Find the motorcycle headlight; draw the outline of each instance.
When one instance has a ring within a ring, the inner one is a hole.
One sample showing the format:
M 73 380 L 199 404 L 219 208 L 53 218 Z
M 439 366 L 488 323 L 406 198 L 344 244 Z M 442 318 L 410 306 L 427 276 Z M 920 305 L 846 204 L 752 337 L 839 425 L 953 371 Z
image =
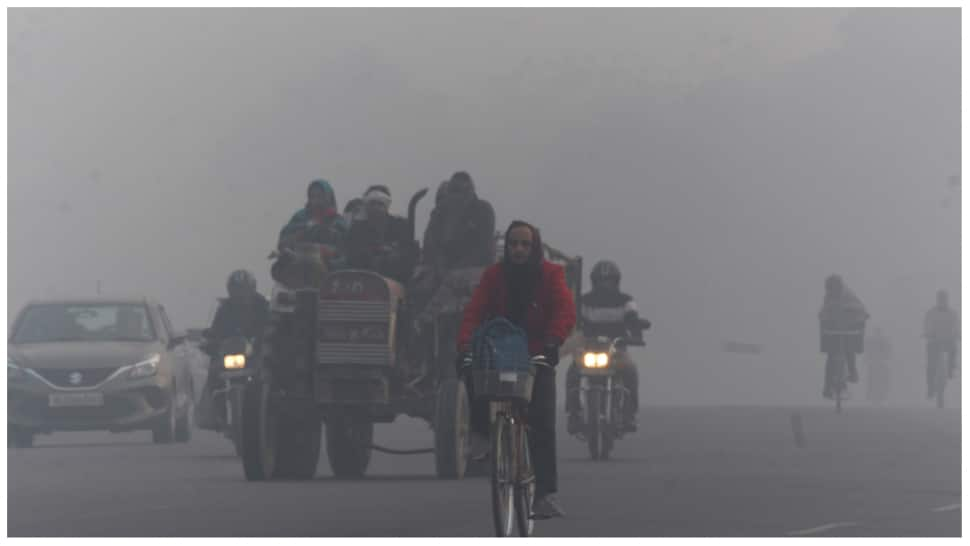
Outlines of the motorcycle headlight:
M 21 381 L 26 377 L 26 373 L 23 368 L 22 368 L 17 365 L 8 357 L 8 382 L 17 381 Z
M 591 368 L 597 367 L 596 366 L 597 354 L 588 352 L 584 354 L 583 363 L 584 367 Z
M 242 369 L 245 368 L 246 362 L 246 358 L 244 354 L 234 354 L 230 355 L 224 355 L 224 368 L 230 370 Z
M 160 354 L 152 354 L 146 359 L 131 366 L 131 370 L 128 374 L 128 379 L 137 379 L 154 376 L 158 370 L 158 365 L 160 361 Z
M 607 366 L 609 362 L 609 358 L 608 354 L 604 353 L 598 353 L 596 356 L 596 366 L 601 368 Z

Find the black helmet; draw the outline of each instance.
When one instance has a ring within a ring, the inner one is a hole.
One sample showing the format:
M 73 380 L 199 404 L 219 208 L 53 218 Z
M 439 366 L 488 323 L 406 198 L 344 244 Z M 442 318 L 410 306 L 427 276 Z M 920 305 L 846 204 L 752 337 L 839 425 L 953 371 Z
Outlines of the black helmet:
M 602 281 L 612 280 L 619 284 L 621 277 L 621 273 L 619 268 L 616 263 L 608 260 L 602 260 L 595 264 L 590 274 L 591 281 L 595 284 Z
M 237 290 L 256 292 L 256 279 L 248 270 L 240 269 L 231 273 L 227 281 L 227 291 L 231 294 Z

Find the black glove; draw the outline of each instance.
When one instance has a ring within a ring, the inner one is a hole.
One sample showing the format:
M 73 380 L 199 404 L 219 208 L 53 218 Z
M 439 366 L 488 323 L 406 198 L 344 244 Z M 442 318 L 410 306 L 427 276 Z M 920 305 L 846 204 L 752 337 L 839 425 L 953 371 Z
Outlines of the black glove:
M 467 352 L 460 352 L 456 357 L 455 364 L 457 375 L 462 376 L 465 372 L 471 368 L 473 359 L 471 352 L 465 351 Z
M 556 367 L 559 363 L 559 344 L 547 344 L 543 350 L 543 355 L 550 366 Z

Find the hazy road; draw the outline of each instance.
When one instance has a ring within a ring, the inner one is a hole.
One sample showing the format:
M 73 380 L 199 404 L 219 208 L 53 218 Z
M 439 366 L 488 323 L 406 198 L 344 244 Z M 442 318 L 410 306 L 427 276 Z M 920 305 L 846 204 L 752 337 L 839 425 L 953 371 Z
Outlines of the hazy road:
M 541 522 L 536 528 L 539 536 L 783 536 L 793 534 L 832 536 L 956 536 L 960 534 L 960 416 L 958 410 L 853 408 L 839 417 L 827 408 L 669 407 L 644 410 L 639 433 L 620 442 L 611 461 L 592 463 L 580 441 L 560 433 L 560 500 L 568 513 L 566 519 Z M 154 446 L 146 434 L 65 433 L 39 438 L 34 449 L 8 449 L 9 535 L 14 536 L 196 536 L 200 535 L 275 536 L 490 536 L 489 487 L 485 480 L 439 481 L 433 478 L 432 456 L 374 455 L 367 480 L 351 482 L 333 480 L 324 454 L 314 482 L 247 483 L 228 442 L 212 433 L 198 431 L 189 445 Z M 430 446 L 432 433 L 422 421 L 403 420 L 377 428 L 377 442 L 394 448 Z M 806 444 L 798 449 L 793 440 L 791 416 L 796 410 L 802 415 Z

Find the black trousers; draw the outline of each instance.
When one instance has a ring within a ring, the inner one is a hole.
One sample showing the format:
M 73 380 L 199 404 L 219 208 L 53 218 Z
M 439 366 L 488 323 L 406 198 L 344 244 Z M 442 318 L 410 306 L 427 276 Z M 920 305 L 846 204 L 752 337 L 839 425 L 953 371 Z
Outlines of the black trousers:
M 536 498 L 558 491 L 558 481 L 556 439 L 556 396 L 555 369 L 542 366 L 537 366 L 532 399 L 528 408 L 527 419 L 529 427 L 529 445 L 536 477 Z M 466 380 L 471 409 L 471 430 L 487 437 L 490 435 L 489 408 L 488 400 L 476 401 L 474 397 L 474 388 L 469 376 Z

